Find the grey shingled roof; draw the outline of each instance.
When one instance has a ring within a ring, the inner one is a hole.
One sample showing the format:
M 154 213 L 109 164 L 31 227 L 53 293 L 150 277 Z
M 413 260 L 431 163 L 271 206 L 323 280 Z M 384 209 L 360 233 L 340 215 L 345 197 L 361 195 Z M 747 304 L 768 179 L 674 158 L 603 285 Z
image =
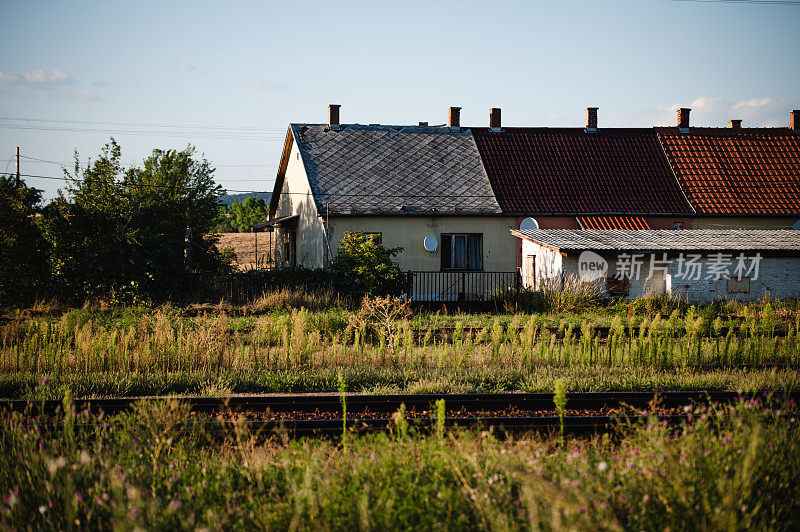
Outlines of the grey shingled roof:
M 502 211 L 496 200 L 474 140 L 469 130 L 453 131 L 445 127 L 363 125 L 342 125 L 339 130 L 331 130 L 328 125 L 292 124 L 291 128 L 299 147 L 319 212 L 346 214 L 387 213 L 498 214 Z
M 800 231 L 796 230 L 555 230 L 511 230 L 514 235 L 564 252 L 590 250 L 625 251 L 706 251 L 710 252 L 737 251 L 800 251 Z

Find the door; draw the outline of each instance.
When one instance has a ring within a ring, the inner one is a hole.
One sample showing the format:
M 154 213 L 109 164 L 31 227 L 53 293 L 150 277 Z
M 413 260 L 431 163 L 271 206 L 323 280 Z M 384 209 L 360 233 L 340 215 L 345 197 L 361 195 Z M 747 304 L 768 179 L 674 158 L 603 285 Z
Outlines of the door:
M 529 288 L 536 289 L 535 255 L 527 255 L 525 258 L 523 273 L 523 287 Z

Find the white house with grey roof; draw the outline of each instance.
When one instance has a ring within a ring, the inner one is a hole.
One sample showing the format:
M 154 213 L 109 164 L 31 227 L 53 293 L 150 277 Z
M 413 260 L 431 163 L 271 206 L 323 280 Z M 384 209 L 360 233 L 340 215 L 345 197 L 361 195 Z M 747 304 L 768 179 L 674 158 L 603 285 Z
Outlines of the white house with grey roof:
M 581 282 L 598 282 L 604 290 L 625 295 L 629 298 L 666 293 L 700 303 L 721 299 L 753 300 L 762 298 L 766 294 L 779 299 L 800 297 L 800 230 L 542 230 L 513 230 L 512 234 L 522 240 L 523 258 L 523 284 L 531 289 L 549 285 L 557 288 L 571 279 Z
M 516 218 L 503 216 L 472 135 L 458 126 L 403 126 L 338 124 L 338 106 L 331 106 L 329 124 L 291 124 L 288 130 L 270 206 L 270 220 L 260 227 L 275 226 L 275 256 L 278 265 L 303 265 L 311 268 L 328 266 L 345 232 L 373 233 L 386 247 L 403 247 L 398 259 L 402 269 L 420 271 L 516 271 L 515 239 L 509 235 L 509 229 L 516 228 Z

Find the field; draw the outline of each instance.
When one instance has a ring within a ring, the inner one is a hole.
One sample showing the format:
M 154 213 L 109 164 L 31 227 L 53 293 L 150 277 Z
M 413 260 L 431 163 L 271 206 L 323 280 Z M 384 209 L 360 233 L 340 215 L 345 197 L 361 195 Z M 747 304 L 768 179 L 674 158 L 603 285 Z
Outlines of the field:
M 237 269 L 244 271 L 263 267 L 265 262 L 269 260 L 270 255 L 269 238 L 269 233 L 220 233 L 217 247 L 221 250 L 227 248 L 231 248 L 237 257 L 236 264 Z
M 0 326 L 0 397 L 30 399 L 27 413 L 4 413 L 0 430 L 0 451 L 8 458 L 0 464 L 0 528 L 339 529 L 732 529 L 749 528 L 791 530 L 800 525 L 800 436 L 795 405 L 782 400 L 781 392 L 800 390 L 800 318 L 796 302 L 767 301 L 700 308 L 662 299 L 541 313 L 505 312 L 478 314 L 410 310 L 394 299 L 374 299 L 359 308 L 333 294 L 286 291 L 268 294 L 251 304 L 68 309 L 49 304 L 6 313 Z M 758 400 L 688 407 L 688 422 L 669 426 L 653 412 L 645 422 L 631 424 L 622 419 L 611 435 L 571 436 L 561 443 L 556 434 L 506 434 L 501 431 L 454 429 L 420 432 L 398 411 L 385 434 L 344 433 L 333 438 L 292 440 L 286 432 L 260 433 L 243 419 L 218 432 L 189 412 L 180 395 L 226 396 L 242 393 L 299 392 L 426 393 L 524 391 L 717 390 L 760 392 Z M 139 404 L 130 412 L 108 416 L 73 410 L 71 398 L 170 395 L 178 398 Z M 38 411 L 41 399 L 64 399 L 64 410 L 53 420 Z
M 569 391 L 675 389 L 768 390 L 796 389 L 800 356 L 799 318 L 797 312 L 773 302 L 737 308 L 730 312 L 687 309 L 664 314 L 659 310 L 636 312 L 608 309 L 582 314 L 476 314 L 409 313 L 401 306 L 373 305 L 369 309 L 308 311 L 275 304 L 296 302 L 290 294 L 247 307 L 133 308 L 118 310 L 77 310 L 40 316 L 18 314 L 0 325 L 0 394 L 7 397 L 61 397 L 67 390 L 74 396 L 256 393 L 336 390 L 340 375 L 349 391 L 388 392 L 551 391 L 556 379 L 565 379 Z

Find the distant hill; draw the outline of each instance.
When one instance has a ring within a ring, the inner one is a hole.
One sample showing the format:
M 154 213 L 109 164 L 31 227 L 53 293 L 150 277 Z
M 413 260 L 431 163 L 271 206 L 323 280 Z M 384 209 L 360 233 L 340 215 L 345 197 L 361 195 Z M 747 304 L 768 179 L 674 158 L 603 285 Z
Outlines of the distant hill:
M 249 197 L 254 197 L 258 198 L 263 199 L 266 204 L 269 204 L 272 194 L 269 192 L 257 192 L 255 193 L 245 193 L 229 195 L 222 196 L 220 199 L 226 206 L 230 206 L 233 202 L 240 202 Z

